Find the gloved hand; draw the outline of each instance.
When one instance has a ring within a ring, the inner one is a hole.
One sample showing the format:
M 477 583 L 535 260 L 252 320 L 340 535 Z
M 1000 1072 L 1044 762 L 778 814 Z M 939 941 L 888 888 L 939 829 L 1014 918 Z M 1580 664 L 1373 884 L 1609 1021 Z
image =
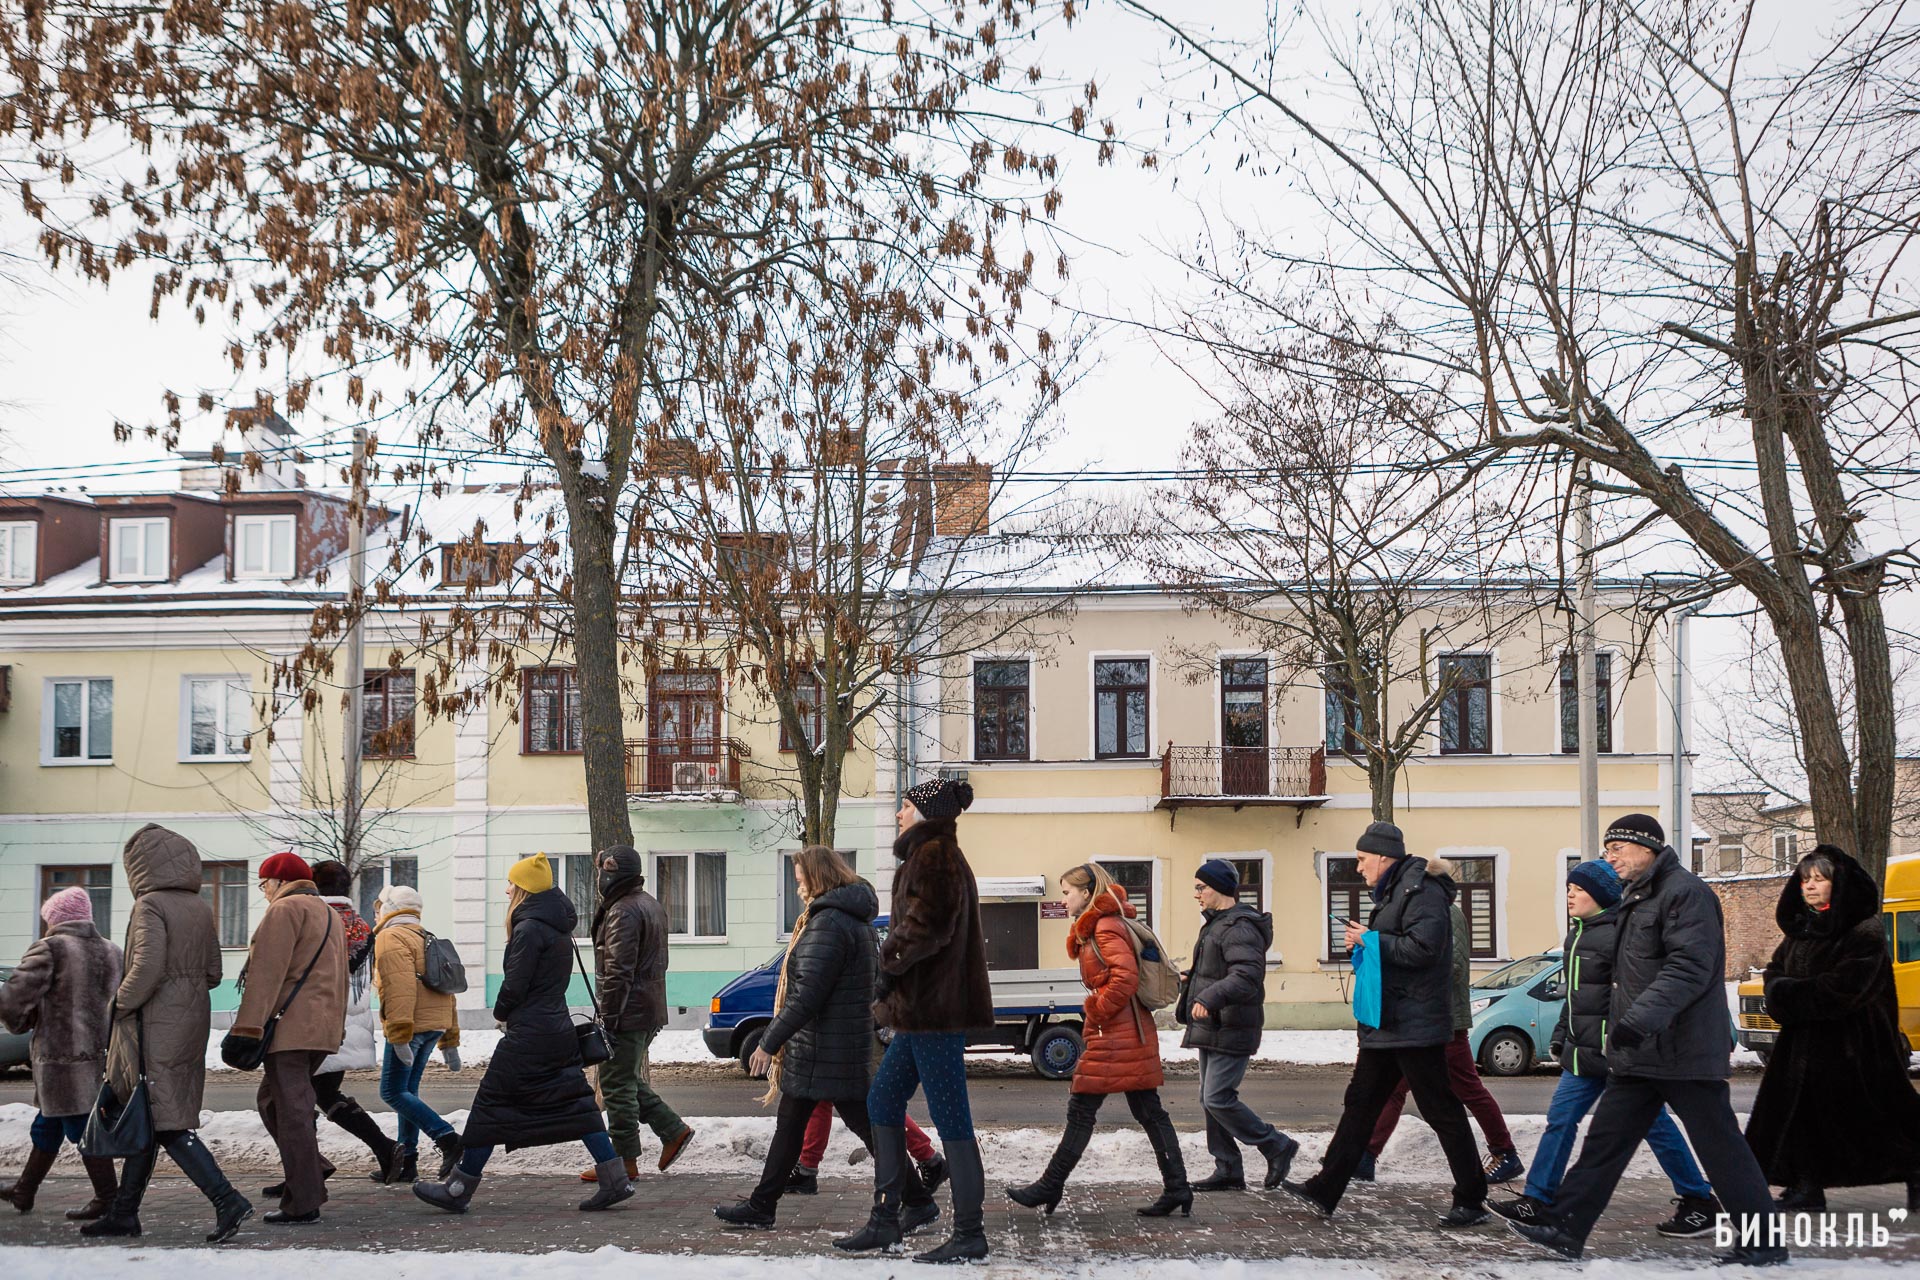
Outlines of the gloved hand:
M 409 1041 L 408 1043 L 392 1044 L 390 1046 L 396 1057 L 403 1067 L 411 1068 L 415 1060 L 415 1052 L 412 1045 Z
M 1558 1040 L 1553 1040 L 1549 1047 L 1549 1057 L 1556 1060 L 1564 1053 L 1565 1047 L 1565 1042 Z
M 1623 1022 L 1611 1031 L 1611 1046 L 1623 1049 L 1632 1049 L 1644 1043 L 1647 1039 L 1646 1034 L 1630 1023 Z
M 241 1070 L 252 1070 L 257 1064 L 251 1061 L 252 1056 L 258 1053 L 261 1042 L 259 1037 L 241 1035 L 230 1032 L 222 1040 L 220 1048 L 222 1060 L 230 1067 Z
M 444 1062 L 450 1071 L 458 1073 L 461 1069 L 461 1063 L 458 1046 L 444 1046 L 441 1050 Z

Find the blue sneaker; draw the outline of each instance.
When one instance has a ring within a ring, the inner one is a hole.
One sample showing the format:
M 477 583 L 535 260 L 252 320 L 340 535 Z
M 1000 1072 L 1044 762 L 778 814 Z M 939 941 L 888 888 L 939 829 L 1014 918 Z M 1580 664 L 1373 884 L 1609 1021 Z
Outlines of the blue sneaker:
M 1490 1183 L 1505 1183 L 1520 1178 L 1526 1171 L 1526 1166 L 1513 1150 L 1489 1154 L 1485 1164 L 1486 1179 Z

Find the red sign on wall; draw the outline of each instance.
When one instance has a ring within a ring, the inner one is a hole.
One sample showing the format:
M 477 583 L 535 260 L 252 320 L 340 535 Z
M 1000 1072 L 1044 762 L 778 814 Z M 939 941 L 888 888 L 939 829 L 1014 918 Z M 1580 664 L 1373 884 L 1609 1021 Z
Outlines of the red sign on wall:
M 1044 901 L 1040 901 L 1040 918 L 1044 920 L 1064 920 L 1069 918 L 1066 904 L 1062 901 Z

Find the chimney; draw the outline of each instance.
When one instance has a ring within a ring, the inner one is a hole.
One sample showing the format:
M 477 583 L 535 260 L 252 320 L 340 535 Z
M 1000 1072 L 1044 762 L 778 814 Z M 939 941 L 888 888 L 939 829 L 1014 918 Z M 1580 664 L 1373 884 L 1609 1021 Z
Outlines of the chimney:
M 966 537 L 985 532 L 989 525 L 989 508 L 991 495 L 992 467 L 987 462 L 940 463 L 933 467 L 935 523 L 935 532 L 942 537 Z

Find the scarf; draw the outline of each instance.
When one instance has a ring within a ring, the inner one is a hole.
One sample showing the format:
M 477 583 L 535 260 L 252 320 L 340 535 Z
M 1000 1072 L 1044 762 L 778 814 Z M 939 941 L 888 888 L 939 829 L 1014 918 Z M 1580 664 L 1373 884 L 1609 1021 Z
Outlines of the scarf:
M 777 983 L 774 1007 L 775 1020 L 783 1009 L 787 999 L 790 970 L 797 945 L 809 921 L 811 904 L 807 902 L 796 922 L 788 942 Z M 767 1091 L 759 1100 L 763 1106 L 772 1105 L 779 1095 L 785 1045 L 774 1053 L 769 1071 Z

